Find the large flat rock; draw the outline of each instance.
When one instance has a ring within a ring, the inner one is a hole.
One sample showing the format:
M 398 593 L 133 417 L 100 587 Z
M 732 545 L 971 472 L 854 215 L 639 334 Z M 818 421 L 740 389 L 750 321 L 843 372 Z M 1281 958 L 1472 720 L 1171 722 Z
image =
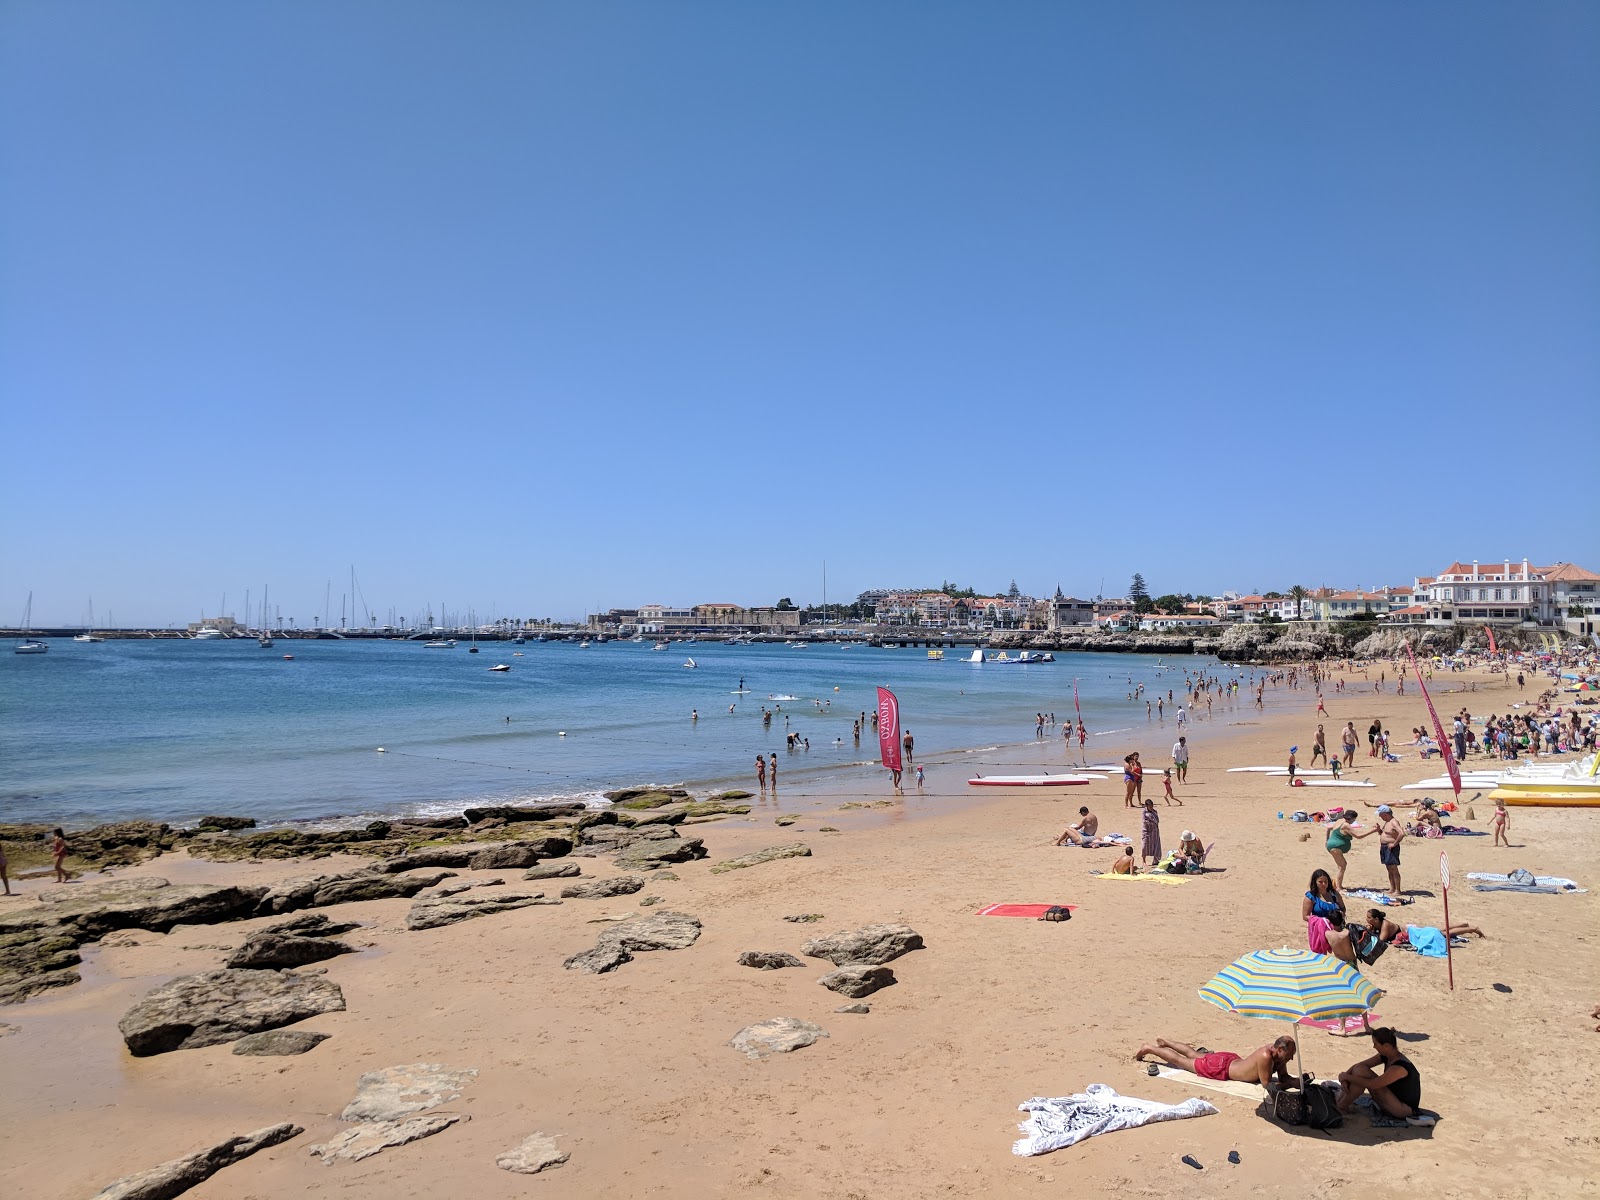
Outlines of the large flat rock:
M 412 931 L 436 928 L 466 920 L 531 906 L 560 904 L 559 900 L 547 899 L 540 893 L 495 892 L 485 893 L 475 891 L 472 895 L 457 894 L 423 897 L 414 903 L 406 919 L 406 927 Z
M 140 928 L 164 933 L 177 924 L 206 924 L 248 917 L 267 888 L 201 884 L 173 884 L 161 878 L 119 879 L 65 886 L 40 892 L 40 914 L 74 926 L 89 940 L 116 929 Z
M 802 953 L 810 957 L 822 958 L 839 966 L 851 963 L 882 965 L 924 945 L 922 937 L 909 926 L 898 924 L 875 924 L 853 931 L 840 931 L 810 940 L 802 946 Z
M 362 1122 L 337 1134 L 326 1142 L 311 1147 L 310 1152 L 321 1157 L 326 1166 L 338 1161 L 360 1161 L 389 1148 L 404 1145 L 433 1135 L 466 1118 L 463 1114 L 431 1114 L 403 1119 Z
M 325 978 L 280 971 L 225 969 L 176 978 L 150 992 L 124 1015 L 118 1026 L 132 1055 L 143 1056 L 225 1043 L 247 1034 L 278 1028 L 312 1016 L 345 1009 L 341 988 Z
M 608 972 L 631 960 L 633 953 L 687 948 L 699 938 L 702 926 L 698 919 L 680 912 L 665 911 L 630 919 L 605 928 L 600 934 L 595 947 L 566 959 L 565 968 L 598 974 Z
M 363 1074 L 358 1080 L 356 1095 L 342 1112 L 341 1119 L 347 1121 L 391 1121 L 431 1109 L 460 1097 L 461 1091 L 479 1073 L 476 1068 L 454 1069 L 438 1064 L 417 1063 L 399 1065 Z
M 730 1040 L 729 1045 L 752 1059 L 762 1059 L 777 1053 L 788 1053 L 813 1044 L 821 1038 L 829 1036 L 821 1027 L 809 1021 L 786 1017 L 776 1017 L 743 1028 Z
M 710 869 L 712 873 L 721 873 L 750 867 L 787 858 L 811 856 L 812 852 L 808 846 L 798 843 L 767 848 L 715 864 Z

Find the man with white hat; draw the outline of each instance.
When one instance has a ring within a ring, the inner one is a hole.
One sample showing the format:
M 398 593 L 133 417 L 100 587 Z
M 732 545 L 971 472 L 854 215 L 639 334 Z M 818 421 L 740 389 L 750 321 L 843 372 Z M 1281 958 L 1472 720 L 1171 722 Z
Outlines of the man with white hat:
M 1397 900 L 1402 898 L 1400 868 L 1400 844 L 1406 835 L 1404 826 L 1395 818 L 1392 808 L 1385 803 L 1377 808 L 1377 829 L 1380 839 L 1380 861 L 1387 870 L 1390 886 L 1389 891 Z

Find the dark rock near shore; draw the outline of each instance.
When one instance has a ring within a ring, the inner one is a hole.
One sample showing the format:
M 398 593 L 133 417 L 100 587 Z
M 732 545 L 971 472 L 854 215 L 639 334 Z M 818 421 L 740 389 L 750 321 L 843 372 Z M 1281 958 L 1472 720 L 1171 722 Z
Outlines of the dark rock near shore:
M 606 799 L 616 806 L 635 808 L 653 808 L 679 800 L 687 800 L 691 796 L 685 789 L 643 786 L 619 789 L 603 793 Z
M 141 1057 L 188 1048 L 194 1048 L 230 1042 L 246 1034 L 277 1028 L 321 1013 L 344 1010 L 345 1002 L 340 987 L 326 979 L 284 971 L 224 969 L 176 978 L 155 989 L 129 1009 L 117 1025 L 132 1055 Z
M 740 954 L 736 960 L 739 965 L 765 970 L 805 966 L 802 960 L 786 952 L 770 951 L 745 951 Z
M 882 965 L 924 945 L 922 937 L 908 926 L 893 924 L 874 924 L 855 931 L 841 931 L 810 940 L 803 945 L 802 952 L 805 956 L 822 958 L 839 966 L 850 964 Z
M 265 892 L 257 906 L 256 915 L 267 915 L 354 901 L 395 898 L 407 898 L 452 876 L 453 872 L 442 870 L 421 872 L 402 876 L 391 876 L 372 870 L 345 874 L 303 877 L 282 881 Z
M 215 830 L 230 831 L 255 828 L 257 823 L 254 818 L 213 815 L 208 815 L 200 818 L 196 825 L 198 830 Z
M 402 831 L 422 830 L 458 831 L 466 828 L 469 823 L 465 816 L 439 816 L 433 817 L 395 818 L 388 822 L 392 828 Z
M 558 804 L 552 805 L 526 807 L 508 806 L 494 806 L 465 809 L 463 815 L 466 821 L 472 825 L 491 818 L 508 822 L 543 821 L 572 819 L 580 817 L 589 810 L 583 804 Z
M 481 870 L 511 869 L 533 867 L 543 858 L 561 857 L 571 852 L 572 842 L 566 838 L 546 837 L 533 841 L 512 842 L 482 850 L 472 856 L 468 863 L 470 869 Z
M 579 898 L 583 899 L 606 898 L 637 893 L 644 887 L 644 880 L 637 877 L 624 875 L 605 879 L 597 879 L 563 887 L 561 894 L 562 898 Z
M 252 935 L 230 956 L 225 965 L 233 969 L 279 969 L 300 966 L 329 959 L 356 951 L 354 947 L 331 937 L 311 937 L 263 931 Z
M 207 924 L 250 916 L 267 888 L 201 884 L 172 885 L 166 879 L 148 878 L 84 883 L 39 892 L 40 905 L 32 912 L 56 923 L 73 926 L 82 936 L 79 940 L 93 940 L 114 929 L 137 928 L 164 932 L 179 924 Z M 0 932 L 6 932 L 7 918 L 0 918 Z
M 817 980 L 823 987 L 854 999 L 861 999 L 885 987 L 894 985 L 896 980 L 893 970 L 886 966 L 857 963 L 847 963 Z
M 669 863 L 679 863 L 704 858 L 708 855 L 700 837 L 638 841 L 623 849 L 614 860 L 618 867 L 627 870 L 656 870 Z
M 332 1035 L 308 1030 L 280 1029 L 247 1035 L 234 1043 L 231 1053 L 244 1056 L 288 1056 L 304 1054 Z
M 141 1172 L 123 1177 L 95 1194 L 94 1200 L 169 1200 L 198 1185 L 225 1167 L 240 1161 L 261 1150 L 294 1138 L 304 1131 L 302 1127 L 288 1122 L 253 1131 L 247 1135 L 232 1137 L 212 1146 Z

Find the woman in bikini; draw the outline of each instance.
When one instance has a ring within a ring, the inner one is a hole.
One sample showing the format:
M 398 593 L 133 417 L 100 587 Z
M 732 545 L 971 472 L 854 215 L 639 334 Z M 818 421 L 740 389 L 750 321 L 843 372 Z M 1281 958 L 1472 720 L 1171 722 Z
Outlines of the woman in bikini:
M 63 830 L 58 827 L 53 832 L 52 853 L 56 882 L 61 883 L 68 882 L 70 877 L 63 864 L 68 849 Z

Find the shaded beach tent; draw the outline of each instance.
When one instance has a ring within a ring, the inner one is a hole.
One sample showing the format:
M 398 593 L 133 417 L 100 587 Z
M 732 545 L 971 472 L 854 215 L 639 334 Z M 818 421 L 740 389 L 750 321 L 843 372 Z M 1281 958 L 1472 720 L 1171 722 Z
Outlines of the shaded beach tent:
M 1352 966 L 1330 955 L 1285 947 L 1277 950 L 1254 951 L 1232 962 L 1198 991 L 1201 997 L 1223 1009 L 1244 1016 L 1295 1022 L 1305 1019 L 1322 1020 L 1360 1015 L 1369 1011 L 1384 994 Z M 1304 1076 L 1298 1033 L 1296 1039 L 1298 1075 Z

